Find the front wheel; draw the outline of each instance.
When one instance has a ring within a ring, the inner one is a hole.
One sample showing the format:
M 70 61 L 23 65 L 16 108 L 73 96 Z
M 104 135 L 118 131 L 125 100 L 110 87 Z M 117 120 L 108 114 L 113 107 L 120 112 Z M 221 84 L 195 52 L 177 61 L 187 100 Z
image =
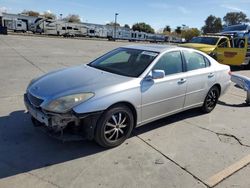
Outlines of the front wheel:
M 215 107 L 218 101 L 220 93 L 218 87 L 214 86 L 209 90 L 209 91 L 205 99 L 202 107 L 202 111 L 206 113 L 210 113 Z
M 126 106 L 117 106 L 110 109 L 105 112 L 104 113 L 98 121 L 96 130 L 95 135 L 95 141 L 100 145 L 104 147 L 109 148 L 115 147 L 123 143 L 130 135 L 134 126 L 134 118 L 132 113 L 130 109 Z

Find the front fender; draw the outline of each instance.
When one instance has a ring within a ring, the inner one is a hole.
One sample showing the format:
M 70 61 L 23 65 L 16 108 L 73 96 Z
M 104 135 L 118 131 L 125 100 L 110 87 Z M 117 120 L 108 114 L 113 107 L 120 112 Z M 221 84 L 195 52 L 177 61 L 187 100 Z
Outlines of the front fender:
M 141 117 L 141 92 L 140 87 L 134 87 L 136 88 L 128 89 L 128 90 L 111 93 L 111 94 L 100 97 L 94 97 L 91 99 L 73 108 L 73 111 L 80 114 L 95 112 L 99 111 L 103 111 L 105 110 L 114 104 L 121 102 L 125 102 L 129 103 L 134 106 L 135 110 L 136 108 L 137 117 L 137 121 L 140 121 Z

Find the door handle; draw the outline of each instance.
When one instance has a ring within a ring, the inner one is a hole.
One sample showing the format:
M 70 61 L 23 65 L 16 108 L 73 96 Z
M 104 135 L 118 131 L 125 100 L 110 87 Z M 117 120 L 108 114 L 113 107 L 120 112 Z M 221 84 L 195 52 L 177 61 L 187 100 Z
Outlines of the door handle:
M 211 78 L 215 76 L 215 74 L 214 73 L 210 73 L 208 76 L 208 78 Z
M 186 82 L 187 80 L 182 78 L 182 80 L 181 78 L 178 82 L 178 84 L 182 84 Z

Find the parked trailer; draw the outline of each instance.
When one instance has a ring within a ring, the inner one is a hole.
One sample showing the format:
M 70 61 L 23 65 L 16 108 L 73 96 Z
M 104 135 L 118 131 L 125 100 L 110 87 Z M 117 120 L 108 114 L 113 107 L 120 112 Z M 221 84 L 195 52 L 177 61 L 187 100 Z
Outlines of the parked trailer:
M 48 20 L 50 19 L 46 18 L 37 18 L 34 23 L 33 22 L 30 26 L 30 31 L 32 31 L 34 33 L 40 33 L 40 34 L 44 33 L 44 23 Z
M 112 26 L 102 25 L 98 24 L 84 23 L 71 23 L 61 20 L 54 20 L 41 17 L 32 17 L 21 15 L 9 14 L 3 17 L 3 21 L 4 25 L 11 29 L 15 31 L 22 31 L 24 32 L 28 30 L 34 32 L 32 33 L 37 33 L 49 35 L 55 35 L 69 37 L 79 36 L 84 37 L 88 36 L 89 37 L 106 38 L 110 40 L 114 40 L 119 39 L 119 40 L 138 41 L 158 42 L 162 42 L 166 41 L 165 35 L 155 34 L 151 34 L 144 32 L 134 31 L 128 28 L 122 27 L 117 27 L 116 29 Z
M 26 32 L 27 30 L 27 25 L 24 21 L 20 20 L 14 20 L 4 19 L 3 21 L 5 26 L 10 30 L 13 30 L 15 32 Z
M 61 21 L 56 21 L 46 20 L 43 24 L 43 29 L 45 34 L 50 35 L 56 35 L 68 37 L 70 36 L 74 37 L 75 36 L 87 36 L 88 29 L 87 26 L 84 25 L 79 23 L 72 23 Z
M 165 42 L 166 40 L 165 35 L 157 34 L 151 34 L 144 32 L 135 31 L 125 28 L 117 28 L 116 32 L 116 36 L 113 29 L 108 32 L 108 39 L 111 40 L 119 39 L 120 40 L 128 40 L 132 42 L 133 41 L 140 41 L 157 42 Z

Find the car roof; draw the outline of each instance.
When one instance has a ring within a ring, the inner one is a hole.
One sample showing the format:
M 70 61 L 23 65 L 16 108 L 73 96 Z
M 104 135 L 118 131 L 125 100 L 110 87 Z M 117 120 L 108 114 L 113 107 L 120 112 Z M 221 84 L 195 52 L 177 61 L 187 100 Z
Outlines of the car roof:
M 149 44 L 138 44 L 134 45 L 128 45 L 123 47 L 126 48 L 135 49 L 149 51 L 158 52 L 160 53 L 165 51 L 168 50 L 176 48 L 178 48 L 177 46 L 171 45 L 167 45 L 153 44 L 155 45 Z

